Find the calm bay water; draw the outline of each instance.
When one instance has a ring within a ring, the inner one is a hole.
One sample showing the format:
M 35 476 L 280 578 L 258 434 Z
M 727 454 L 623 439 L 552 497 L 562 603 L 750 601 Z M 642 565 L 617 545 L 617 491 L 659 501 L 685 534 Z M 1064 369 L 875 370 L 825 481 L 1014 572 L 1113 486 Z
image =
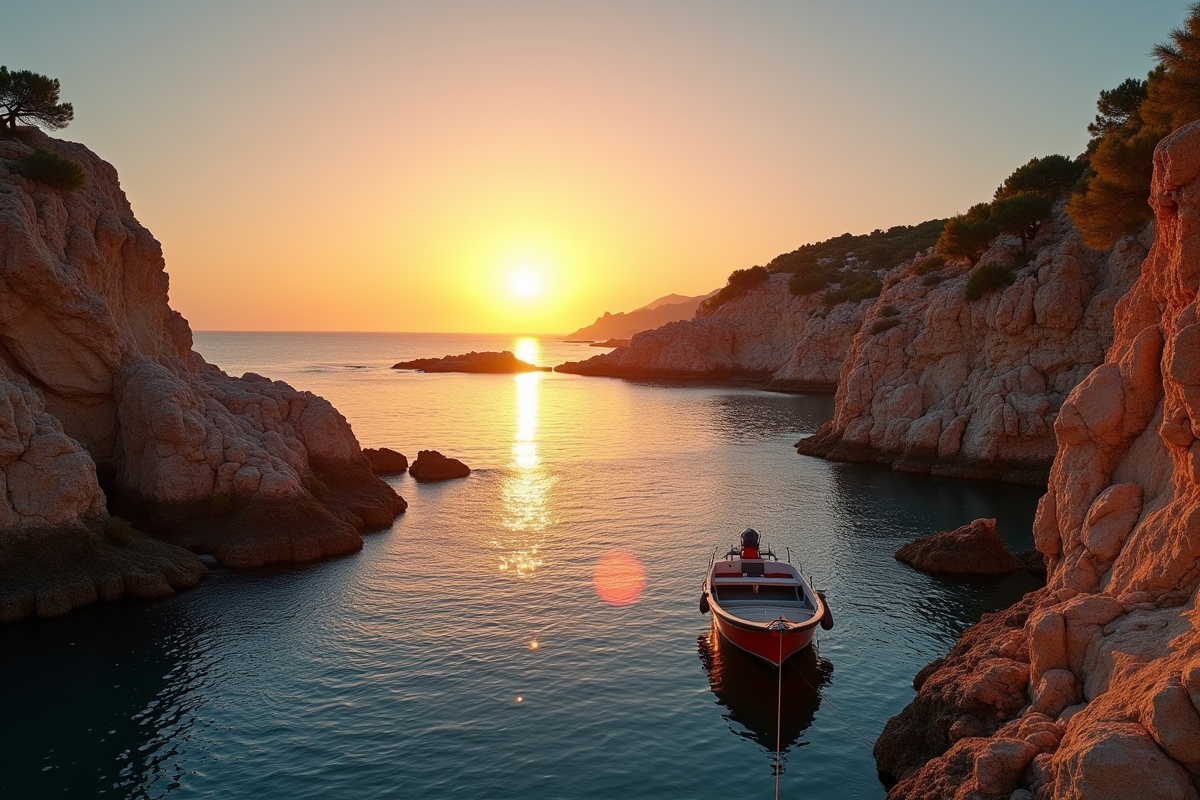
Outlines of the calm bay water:
M 893 551 L 914 537 L 992 515 L 1012 548 L 1027 549 L 1038 490 L 900 474 L 882 468 L 829 463 L 796 455 L 791 443 L 831 416 L 832 396 L 774 394 L 737 386 L 682 386 L 540 373 L 512 376 L 401 373 L 387 368 L 398 359 L 507 348 L 546 366 L 593 355 L 597 349 L 543 339 L 480 336 L 208 333 L 196 335 L 196 349 L 234 375 L 252 370 L 326 396 L 347 416 L 364 446 L 390 446 L 411 456 L 428 447 L 461 458 L 476 470 L 466 480 L 419 486 L 406 475 L 389 479 L 411 506 L 390 530 L 368 536 L 362 553 L 312 566 L 238 573 L 218 569 L 197 589 L 158 603 L 122 601 L 49 621 L 0 628 L 0 797 L 298 798 L 385 797 L 557 798 L 770 797 L 774 787 L 775 673 L 721 646 L 697 608 L 700 581 L 712 550 L 727 548 L 745 525 L 754 525 L 778 552 L 787 547 L 830 598 L 836 628 L 819 634 L 817 651 L 790 663 L 784 673 L 784 798 L 882 798 L 869 747 L 885 722 L 911 699 L 914 672 L 947 650 L 965 626 L 1037 585 L 1030 575 L 975 582 L 931 578 L 894 562 Z M 612 550 L 635 555 L 646 571 L 645 588 L 638 602 L 618 608 L 601 602 L 591 582 L 596 560 Z

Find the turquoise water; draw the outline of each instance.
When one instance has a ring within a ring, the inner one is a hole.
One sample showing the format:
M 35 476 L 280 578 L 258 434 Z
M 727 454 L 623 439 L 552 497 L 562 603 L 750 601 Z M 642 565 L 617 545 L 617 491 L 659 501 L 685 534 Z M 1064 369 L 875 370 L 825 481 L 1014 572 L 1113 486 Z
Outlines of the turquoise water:
M 887 719 L 911 700 L 914 672 L 949 648 L 965 626 L 1035 586 L 1029 575 L 974 582 L 937 579 L 898 565 L 891 553 L 909 539 L 991 515 L 1012 547 L 1026 550 L 1037 492 L 1028 488 L 899 474 L 872 466 L 835 464 L 796 455 L 791 444 L 831 415 L 832 397 L 774 394 L 738 386 L 699 387 L 558 375 L 427 375 L 386 369 L 401 358 L 515 347 L 544 365 L 590 356 L 596 349 L 548 341 L 421 335 L 197 334 L 196 348 L 232 373 L 254 370 L 325 395 L 348 417 L 364 445 L 390 445 L 410 455 L 429 447 L 463 459 L 476 470 L 466 480 L 419 486 L 406 476 L 390 479 L 411 506 L 390 530 L 368 536 L 363 552 L 318 565 L 240 573 L 217 569 L 199 588 L 162 602 L 113 602 L 66 618 L 0 628 L 2 796 L 294 798 L 389 797 L 556 798 L 772 796 L 776 675 L 721 646 L 697 608 L 700 581 L 712 550 L 728 546 L 743 526 L 755 525 L 778 552 L 787 547 L 830 598 L 836 628 L 819 634 L 817 648 L 785 669 L 781 797 L 882 798 L 869 747 Z M 636 602 L 617 607 L 601 601 L 591 578 L 598 558 L 615 550 L 633 555 L 645 570 L 645 588 Z

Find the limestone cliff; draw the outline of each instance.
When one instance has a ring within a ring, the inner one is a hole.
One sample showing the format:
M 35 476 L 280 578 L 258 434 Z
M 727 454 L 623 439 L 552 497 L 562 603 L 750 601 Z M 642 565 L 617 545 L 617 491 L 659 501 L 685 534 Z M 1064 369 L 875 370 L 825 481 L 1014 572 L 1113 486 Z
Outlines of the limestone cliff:
M 1200 577 L 1200 444 L 1194 432 L 1200 412 L 1200 123 L 1193 123 L 1164 140 L 1156 149 L 1151 201 L 1156 217 L 1156 237 L 1137 281 L 1116 307 L 1114 341 L 1105 360 L 1068 395 L 1055 422 L 1057 449 L 1047 493 L 1038 509 L 1034 536 L 1049 565 L 1049 586 L 967 631 L 953 652 L 917 675 L 918 698 L 888 724 L 875 749 L 881 770 L 902 779 L 889 796 L 896 798 L 1026 797 L 1101 800 L 1133 797 L 1200 798 L 1200 612 L 1195 604 Z
M 905 471 L 1043 483 L 1055 450 L 1053 423 L 1066 394 L 1101 361 L 1112 340 L 1112 309 L 1134 280 L 1146 251 L 1144 242 L 1128 238 L 1107 254 L 1087 250 L 1061 207 L 1052 222 L 1043 227 L 1030 249 L 1037 254 L 1026 266 L 1014 266 L 1011 283 L 972 302 L 964 295 L 970 267 L 965 261 L 928 272 L 921 258 L 890 271 L 883 292 L 853 342 L 840 374 L 834 419 L 815 434 L 797 445 L 801 453 L 849 461 L 877 461 Z M 1019 256 L 1016 240 L 1001 239 L 979 262 L 1013 264 Z
M 831 391 L 836 387 L 838 374 L 852 338 L 872 301 L 838 304 L 827 310 L 819 294 L 795 296 L 788 289 L 788 274 L 775 274 L 710 312 L 634 335 L 629 347 L 557 367 L 560 372 L 633 378 L 701 378 L 706 379 L 749 378 L 763 381 L 768 388 L 799 391 Z
M 346 420 L 326 400 L 256 375 L 230 377 L 192 351 L 188 322 L 168 306 L 168 280 L 160 245 L 134 216 L 113 168 L 82 145 L 51 139 L 34 129 L 24 129 L 0 142 L 0 434 L 0 546 L 3 566 L 12 568 L 30 547 L 41 554 L 0 583 L 0 617 L 10 618 L 87 601 L 88 562 L 103 563 L 95 581 L 157 569 L 165 560 L 179 567 L 159 569 L 175 585 L 188 585 L 181 573 L 203 574 L 203 567 L 187 552 L 136 536 L 119 554 L 99 534 L 112 508 L 162 538 L 237 567 L 322 557 L 359 548 L 361 530 L 388 525 L 405 502 L 373 475 Z M 56 191 L 19 174 L 19 160 L 38 145 L 82 163 L 88 177 L 85 188 L 73 192 Z M 61 564 L 38 541 L 80 542 L 91 533 L 92 549 L 78 552 L 64 544 Z M 63 588 L 55 576 L 66 571 L 75 600 L 40 601 Z M 91 597 L 119 594 L 111 580 Z

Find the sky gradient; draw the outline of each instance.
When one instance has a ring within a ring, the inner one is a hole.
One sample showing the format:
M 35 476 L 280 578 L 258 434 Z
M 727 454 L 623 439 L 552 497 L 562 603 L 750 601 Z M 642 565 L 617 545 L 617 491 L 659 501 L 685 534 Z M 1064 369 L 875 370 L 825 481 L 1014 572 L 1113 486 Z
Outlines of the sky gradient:
M 612 3 L 186 2 L 44 0 L 6 9 L 0 33 L 0 63 L 59 77 L 77 120 L 57 136 L 85 143 L 117 167 L 138 218 L 164 243 L 174 306 L 199 330 L 328 330 L 565 333 L 608 311 L 629 310 L 668 293 L 701 294 L 719 287 L 731 270 L 763 263 L 808 241 L 948 216 L 985 199 L 1012 169 L 1036 155 L 1081 153 L 1098 92 L 1152 67 L 1149 50 L 1185 18 L 1185 2 L 948 2 Z

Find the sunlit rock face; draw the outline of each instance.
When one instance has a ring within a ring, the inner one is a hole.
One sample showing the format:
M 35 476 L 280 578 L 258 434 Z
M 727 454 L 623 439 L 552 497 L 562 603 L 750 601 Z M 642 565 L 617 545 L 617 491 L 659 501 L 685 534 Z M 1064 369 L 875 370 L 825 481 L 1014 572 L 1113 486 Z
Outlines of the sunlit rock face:
M 694 378 L 754 378 L 764 381 L 769 388 L 796 391 L 832 391 L 837 385 L 838 374 L 852 338 L 872 302 L 843 303 L 826 310 L 820 293 L 797 297 L 788 290 L 788 274 L 775 274 L 714 310 L 687 321 L 675 322 L 633 335 L 630 346 L 583 361 L 561 365 L 556 370 L 581 374 L 636 378 L 643 377 Z
M 999 478 L 1022 483 L 1044 483 L 1055 450 L 1054 423 L 1066 395 L 1102 361 L 1112 338 L 1113 308 L 1136 278 L 1148 243 L 1131 237 L 1106 254 L 1088 250 L 1060 207 L 1054 219 L 1043 227 L 1029 249 L 1037 254 L 1029 264 L 1014 270 L 1012 282 L 972 302 L 964 296 L 970 266 L 964 260 L 921 275 L 911 262 L 889 272 L 883 292 L 855 337 L 840 374 L 834 419 L 814 436 L 797 444 L 800 452 L 839 460 L 884 462 L 901 470 L 967 477 Z M 1012 263 L 1020 247 L 1015 239 L 1002 238 L 979 262 Z
M 891 797 L 927 797 L 937 787 L 950 787 L 942 797 L 965 797 L 976 788 L 997 797 L 1025 788 L 1040 798 L 1197 798 L 1200 778 L 1200 640 L 1196 594 L 1200 579 L 1200 446 L 1193 431 L 1200 411 L 1200 122 L 1168 136 L 1157 148 L 1151 200 L 1157 219 L 1155 241 L 1136 283 L 1116 307 L 1114 341 L 1105 360 L 1067 396 L 1055 424 L 1058 445 L 1047 494 L 1039 507 L 1034 536 L 1049 565 L 1049 585 L 1009 611 L 984 618 L 943 661 L 923 672 L 917 700 L 889 723 L 875 750 L 881 769 L 901 779 Z M 1028 680 L 1009 685 L 993 682 L 986 692 L 974 692 L 982 664 L 1027 672 Z M 906 732 L 919 731 L 921 752 L 914 757 Z
M 192 351 L 188 322 L 168 306 L 168 282 L 160 244 L 135 218 L 113 168 L 80 144 L 53 140 L 30 128 L 16 138 L 0 140 L 0 363 L 0 394 L 8 398 L 0 412 L 0 467 L 9 488 L 0 502 L 0 537 L 36 527 L 53 528 L 106 516 L 103 484 L 109 506 L 168 538 L 238 566 L 314 558 L 361 547 L 359 530 L 388 524 L 405 504 L 388 486 L 374 477 L 347 422 L 326 400 L 259 376 L 230 377 Z M 87 186 L 75 192 L 59 192 L 17 174 L 17 161 L 37 145 L 77 160 L 87 171 Z M 287 508 L 284 514 L 271 515 L 267 507 Z M 30 490 L 36 472 L 41 484 Z

